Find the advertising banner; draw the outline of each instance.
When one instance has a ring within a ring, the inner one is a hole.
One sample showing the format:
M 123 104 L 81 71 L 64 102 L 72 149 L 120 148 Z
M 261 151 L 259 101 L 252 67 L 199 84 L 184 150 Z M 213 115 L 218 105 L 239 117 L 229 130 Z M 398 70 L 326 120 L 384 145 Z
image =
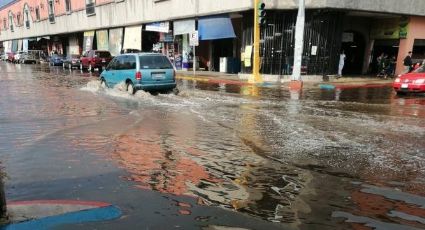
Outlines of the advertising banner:
M 100 31 L 96 31 L 97 47 L 98 50 L 104 50 L 108 51 L 109 49 L 109 44 L 108 31 L 106 30 L 98 30 Z
M 119 55 L 122 49 L 122 42 L 123 30 L 122 28 L 118 28 L 116 29 L 110 29 L 109 32 L 109 50 L 112 55 L 115 56 Z
M 125 30 L 124 42 L 123 49 L 136 49 L 141 50 L 142 40 L 142 27 L 140 26 L 137 26 L 133 27 L 126 27 Z
M 92 50 L 93 46 L 93 41 L 95 32 L 93 31 L 88 31 L 84 32 L 83 51 L 85 52 L 87 51 Z

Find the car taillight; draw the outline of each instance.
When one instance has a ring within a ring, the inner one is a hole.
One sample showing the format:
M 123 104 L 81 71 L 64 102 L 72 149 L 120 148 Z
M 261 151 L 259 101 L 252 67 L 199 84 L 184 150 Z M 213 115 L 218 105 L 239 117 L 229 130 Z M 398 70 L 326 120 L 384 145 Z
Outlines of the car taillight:
M 138 71 L 137 73 L 136 71 L 135 78 L 137 80 L 141 80 L 142 78 L 142 73 Z

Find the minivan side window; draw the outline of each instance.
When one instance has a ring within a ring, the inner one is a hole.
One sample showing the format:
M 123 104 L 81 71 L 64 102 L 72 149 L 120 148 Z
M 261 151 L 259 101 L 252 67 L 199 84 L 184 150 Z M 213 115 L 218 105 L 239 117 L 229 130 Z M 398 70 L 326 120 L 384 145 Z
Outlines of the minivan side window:
M 117 60 L 117 69 L 122 70 L 129 70 L 136 69 L 136 57 L 132 55 L 125 55 L 123 56 L 119 56 Z

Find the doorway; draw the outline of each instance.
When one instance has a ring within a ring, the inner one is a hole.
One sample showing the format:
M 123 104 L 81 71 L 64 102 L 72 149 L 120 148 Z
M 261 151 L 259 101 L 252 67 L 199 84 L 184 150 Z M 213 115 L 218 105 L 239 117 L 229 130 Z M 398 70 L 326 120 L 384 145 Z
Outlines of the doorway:
M 365 48 L 366 44 L 365 39 L 363 35 L 357 32 L 353 31 L 344 32 L 343 40 L 341 48 L 345 53 L 346 57 L 343 73 L 344 74 L 358 75 L 362 74 L 362 69 L 364 61 Z
M 381 54 L 388 55 L 389 58 L 394 58 L 394 60 L 397 58 L 399 49 L 399 45 L 400 41 L 397 39 L 384 39 L 380 40 L 375 40 L 374 46 L 373 48 L 371 64 L 370 68 L 370 72 L 374 74 L 378 73 L 378 58 Z

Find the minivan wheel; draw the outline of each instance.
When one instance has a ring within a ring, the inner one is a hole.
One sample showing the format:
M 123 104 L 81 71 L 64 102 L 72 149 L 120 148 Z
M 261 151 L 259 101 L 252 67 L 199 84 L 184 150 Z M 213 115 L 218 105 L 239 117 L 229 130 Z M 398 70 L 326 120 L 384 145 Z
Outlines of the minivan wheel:
M 128 82 L 130 83 L 127 83 L 127 91 L 129 95 L 134 95 L 136 91 L 134 88 L 134 86 L 132 82 Z
M 172 91 L 173 94 L 178 95 L 180 91 L 179 90 L 178 88 L 174 88 Z
M 101 81 L 101 87 L 104 89 L 108 88 L 106 81 L 102 78 Z

